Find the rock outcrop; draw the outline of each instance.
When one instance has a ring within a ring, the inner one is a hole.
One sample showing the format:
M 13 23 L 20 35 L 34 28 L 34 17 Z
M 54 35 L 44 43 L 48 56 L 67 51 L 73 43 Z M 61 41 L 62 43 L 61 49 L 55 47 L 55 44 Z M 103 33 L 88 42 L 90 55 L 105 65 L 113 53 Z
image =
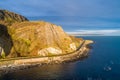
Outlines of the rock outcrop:
M 10 25 L 16 22 L 20 22 L 27 21 L 29 20 L 23 16 L 9 11 L 5 10 L 0 10 L 0 24 L 3 24 Z
M 10 54 L 11 48 L 12 50 L 13 45 L 11 37 L 8 32 L 9 26 L 13 24 L 14 23 L 19 22 L 28 21 L 28 19 L 18 14 L 11 12 L 10 12 L 6 10 L 0 10 L 0 48 L 5 49 L 1 51 L 4 51 L 6 56 Z
M 0 25 L 0 44 L 1 52 L 4 51 L 6 53 L 3 55 L 7 55 L 5 56 L 9 55 L 10 52 L 13 45 L 11 37 L 8 32 L 8 30 L 6 26 L 1 24 Z M 0 54 L 1 56 L 0 57 L 2 57 L 2 54 Z
M 2 50 L 2 55 L 4 51 L 5 56 L 10 57 L 20 57 L 37 56 L 51 56 L 55 55 L 68 54 L 77 50 L 77 49 L 83 41 L 84 40 L 80 39 L 67 35 L 60 26 L 55 25 L 47 22 L 41 21 L 33 22 L 29 22 L 28 19 L 20 15 L 4 10 L 0 10 L 0 47 Z
M 13 50 L 11 55 L 15 55 L 16 53 L 16 56 L 48 56 L 64 54 L 69 53 L 75 51 L 82 41 L 83 40 L 79 40 L 75 42 L 70 36 L 66 34 L 60 26 L 57 26 L 53 24 L 47 22 L 41 21 L 37 22 L 28 22 L 16 23 L 11 26 L 10 25 L 9 32 L 12 38 L 13 42 L 13 47 L 14 45 L 13 49 L 15 50 Z M 78 43 L 79 45 L 77 45 Z

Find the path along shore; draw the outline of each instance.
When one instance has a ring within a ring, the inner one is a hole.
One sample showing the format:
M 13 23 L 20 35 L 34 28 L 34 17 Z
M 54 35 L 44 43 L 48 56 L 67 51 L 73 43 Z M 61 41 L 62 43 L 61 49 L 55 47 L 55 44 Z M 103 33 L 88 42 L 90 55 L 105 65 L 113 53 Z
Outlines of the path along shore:
M 82 42 L 84 43 L 80 45 L 80 46 L 75 52 L 68 54 L 56 56 L 47 57 L 43 57 L 29 58 L 18 59 L 14 59 L 8 60 L 10 59 L 6 60 L 0 60 L 0 75 L 8 73 L 17 71 L 18 70 L 22 70 L 33 67 L 38 66 L 44 65 L 47 64 L 58 64 L 72 61 L 77 60 L 88 55 L 89 49 L 87 46 L 88 45 L 94 42 L 90 40 L 86 40 Z

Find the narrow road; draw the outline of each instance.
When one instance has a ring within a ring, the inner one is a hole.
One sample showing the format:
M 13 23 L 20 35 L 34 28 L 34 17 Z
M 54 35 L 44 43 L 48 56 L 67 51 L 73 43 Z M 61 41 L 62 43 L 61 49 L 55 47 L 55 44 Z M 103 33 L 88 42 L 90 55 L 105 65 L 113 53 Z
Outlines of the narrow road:
M 82 47 L 84 46 L 85 42 L 85 40 L 84 40 L 81 45 L 80 45 L 76 51 L 77 51 Z

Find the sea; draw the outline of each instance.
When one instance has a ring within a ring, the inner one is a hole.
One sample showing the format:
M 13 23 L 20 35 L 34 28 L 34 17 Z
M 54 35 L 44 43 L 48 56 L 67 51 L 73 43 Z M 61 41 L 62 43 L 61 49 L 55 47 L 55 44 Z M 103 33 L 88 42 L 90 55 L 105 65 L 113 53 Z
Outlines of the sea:
M 0 80 L 120 80 L 120 36 L 76 36 L 85 39 L 92 40 L 95 42 L 89 46 L 91 46 L 91 49 L 89 53 L 88 52 L 88 56 L 80 60 L 75 61 L 67 63 L 61 64 L 57 64 L 45 65 L 38 67 L 31 68 L 29 69 L 23 70 L 16 72 L 15 72 L 1 76 Z M 67 29 L 63 24 L 64 28 L 63 29 L 67 30 Z M 74 27 L 73 29 L 76 28 L 76 29 L 80 27 Z M 72 26 L 71 29 L 72 30 Z M 86 28 L 88 28 L 87 26 Z

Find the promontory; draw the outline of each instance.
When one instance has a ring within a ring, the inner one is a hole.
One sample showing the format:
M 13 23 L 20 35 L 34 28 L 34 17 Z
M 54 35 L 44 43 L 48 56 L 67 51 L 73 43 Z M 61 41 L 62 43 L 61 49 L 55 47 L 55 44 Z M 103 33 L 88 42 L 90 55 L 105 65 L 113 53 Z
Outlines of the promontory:
M 61 26 L 58 26 L 54 24 L 48 22 L 42 21 L 29 21 L 28 19 L 21 15 L 5 10 L 0 10 L 0 71 L 4 71 L 5 68 L 9 68 L 11 69 L 13 66 L 17 68 L 21 68 L 21 66 L 27 66 L 44 64 L 61 63 L 76 60 L 84 56 L 86 56 L 89 50 L 88 45 L 94 42 L 90 40 L 85 40 L 81 38 L 77 38 L 67 34 L 68 33 L 65 33 Z M 7 71 L 8 73 L 9 71 L 9 70 Z

